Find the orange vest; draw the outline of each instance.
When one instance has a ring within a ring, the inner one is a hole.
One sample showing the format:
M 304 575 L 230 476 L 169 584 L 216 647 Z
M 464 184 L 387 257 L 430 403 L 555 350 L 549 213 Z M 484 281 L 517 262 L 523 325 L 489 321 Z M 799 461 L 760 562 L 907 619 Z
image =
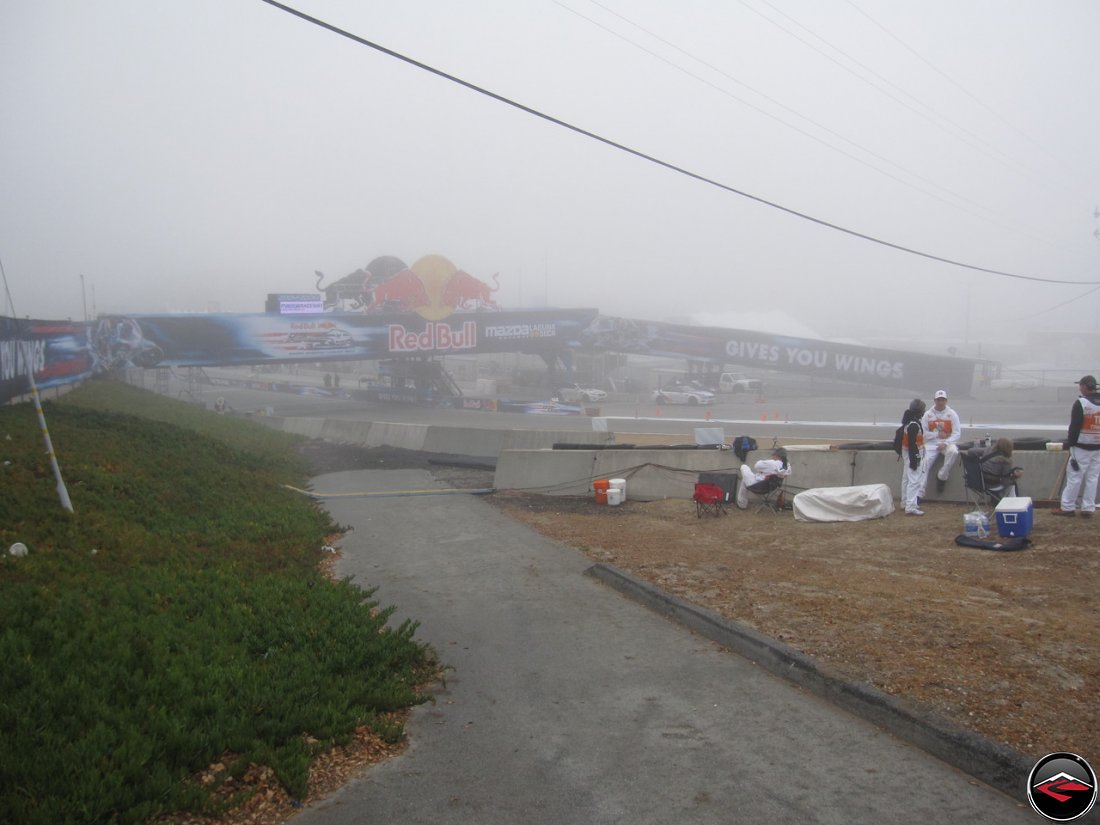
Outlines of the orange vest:
M 1100 405 L 1095 404 L 1087 398 L 1082 396 L 1079 400 L 1083 411 L 1083 423 L 1077 438 L 1077 444 L 1100 444 Z
M 902 442 L 902 452 L 903 456 L 908 455 L 909 441 L 909 427 L 907 424 L 903 431 Z M 918 451 L 922 449 L 924 445 L 923 428 L 918 425 L 918 432 L 916 437 L 917 441 L 917 447 Z
M 953 423 L 950 417 L 946 414 L 941 418 L 937 416 L 937 411 L 932 410 L 929 416 L 929 430 L 938 434 L 938 438 L 945 440 L 949 438 L 953 431 Z

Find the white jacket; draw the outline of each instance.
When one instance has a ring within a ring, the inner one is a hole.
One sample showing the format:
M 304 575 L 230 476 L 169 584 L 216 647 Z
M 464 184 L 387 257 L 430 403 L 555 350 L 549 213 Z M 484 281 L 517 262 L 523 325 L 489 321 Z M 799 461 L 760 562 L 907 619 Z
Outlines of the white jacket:
M 930 455 L 935 452 L 939 444 L 944 443 L 951 445 L 955 444 L 960 440 L 962 433 L 961 422 L 956 412 L 949 406 L 945 406 L 942 411 L 937 411 L 934 406 L 929 408 L 922 417 L 922 425 L 924 429 L 924 443 Z

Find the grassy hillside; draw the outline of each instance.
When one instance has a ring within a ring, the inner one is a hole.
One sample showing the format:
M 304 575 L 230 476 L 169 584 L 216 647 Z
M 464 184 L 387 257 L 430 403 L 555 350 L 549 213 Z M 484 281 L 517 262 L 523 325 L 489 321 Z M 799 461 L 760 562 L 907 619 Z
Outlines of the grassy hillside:
M 379 610 L 370 592 L 324 579 L 316 569 L 325 536 L 336 529 L 317 505 L 282 485 L 303 486 L 308 471 L 295 455 L 296 438 L 117 383 L 97 380 L 44 407 L 46 418 L 75 513 L 61 509 L 34 409 L 29 405 L 0 408 L 0 743 L 0 823 L 141 822 L 163 811 L 203 810 L 209 789 L 192 786 L 184 778 L 231 752 L 242 772 L 250 761 L 272 766 L 291 795 L 303 796 L 311 757 L 365 723 L 393 741 L 403 734 L 382 716 L 420 701 L 415 688 L 431 666 L 431 652 L 413 640 L 414 625 L 386 629 L 391 610 Z M 6 550 L 16 541 L 30 548 L 27 557 L 11 557 Z

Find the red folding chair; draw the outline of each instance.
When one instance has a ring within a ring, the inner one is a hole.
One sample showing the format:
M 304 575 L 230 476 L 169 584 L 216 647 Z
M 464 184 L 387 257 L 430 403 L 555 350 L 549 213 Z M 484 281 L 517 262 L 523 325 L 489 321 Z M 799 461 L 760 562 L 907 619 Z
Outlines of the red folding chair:
M 710 514 L 716 517 L 726 514 L 725 493 L 723 489 L 717 485 L 705 483 L 695 483 L 693 499 L 695 503 L 697 517 L 701 518 L 705 514 Z

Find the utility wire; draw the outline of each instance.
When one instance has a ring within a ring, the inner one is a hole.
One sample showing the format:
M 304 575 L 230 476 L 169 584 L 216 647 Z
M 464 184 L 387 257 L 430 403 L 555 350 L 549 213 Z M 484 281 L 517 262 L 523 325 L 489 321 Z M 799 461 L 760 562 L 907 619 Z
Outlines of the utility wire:
M 891 242 L 835 224 L 733 187 L 596 134 L 462 79 L 359 36 L 274 0 L 260 1 L 331 32 L 524 112 L 626 153 L 690 178 L 824 227 L 876 244 L 927 259 L 970 270 L 1014 279 L 1055 284 L 1100 285 L 1100 281 L 1081 281 L 1046 278 L 1018 274 L 971 264 L 932 254 Z
M 851 0 L 845 1 L 857 12 L 895 41 L 928 67 L 1006 126 L 1028 141 L 1051 159 L 1057 161 L 1057 158 L 1040 143 L 991 107 L 948 74 L 940 69 L 907 43 L 891 31 Z
M 1013 171 L 1018 171 L 1013 166 L 1014 162 L 998 151 L 988 146 L 988 142 L 931 108 L 896 84 L 887 79 L 811 30 L 766 0 L 760 1 L 838 53 L 867 73 L 911 100 L 925 111 L 918 110 L 887 88 L 878 85 L 867 77 L 862 76 L 851 68 L 753 7 L 744 0 L 737 0 L 746 8 L 812 50 L 904 108 L 955 138 L 962 141 L 992 160 Z M 954 128 L 958 133 L 953 133 L 945 124 Z M 974 141 L 985 143 L 985 148 Z
M 1010 323 L 1031 319 L 1084 299 L 1090 295 L 1100 291 L 1100 286 L 1097 286 L 1075 297 L 1051 307 L 1040 311 L 1019 316 L 1009 320 Z
M 788 122 L 692 72 L 557 0 L 553 0 L 556 5 L 700 82 L 775 121 L 866 167 L 879 174 L 1009 232 L 1026 234 L 1038 241 L 1049 244 L 1049 240 L 1037 236 L 1019 227 L 1011 227 L 991 217 L 995 213 L 987 207 L 883 156 L 756 89 L 709 62 L 702 59 L 596 0 L 589 0 L 593 4 L 658 41 L 755 94 L 774 105 L 876 159 L 951 196 L 959 201 L 976 207 L 980 212 L 968 208 L 888 172 Z

